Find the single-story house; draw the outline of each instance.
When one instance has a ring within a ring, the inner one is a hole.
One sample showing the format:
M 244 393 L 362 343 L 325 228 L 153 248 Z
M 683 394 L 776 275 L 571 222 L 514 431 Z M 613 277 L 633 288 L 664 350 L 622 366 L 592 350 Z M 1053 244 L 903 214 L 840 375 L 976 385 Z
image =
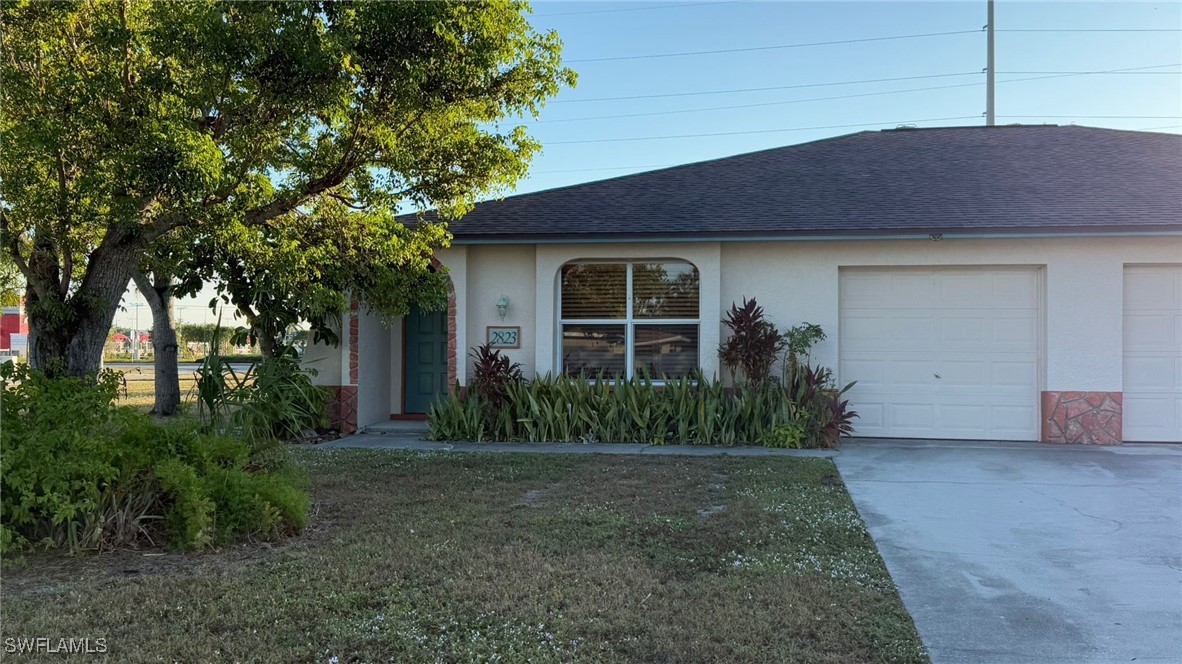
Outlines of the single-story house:
M 415 313 L 389 326 L 359 310 L 350 314 L 340 348 L 311 347 L 305 359 L 320 370 L 316 381 L 334 387 L 333 415 L 346 430 L 391 418 L 421 417 L 433 399 L 470 376 L 469 348 L 491 341 L 533 376 L 556 372 L 679 373 L 696 368 L 718 375 L 721 320 L 730 304 L 754 297 L 781 329 L 806 321 L 822 325 L 828 336 L 812 353 L 813 361 L 833 368 L 839 383 L 858 381 L 850 394 L 858 436 L 1096 443 L 1182 440 L 1182 135 L 1045 125 L 871 131 L 484 202 L 452 227 L 454 245 L 437 256 L 454 286 L 447 312 Z

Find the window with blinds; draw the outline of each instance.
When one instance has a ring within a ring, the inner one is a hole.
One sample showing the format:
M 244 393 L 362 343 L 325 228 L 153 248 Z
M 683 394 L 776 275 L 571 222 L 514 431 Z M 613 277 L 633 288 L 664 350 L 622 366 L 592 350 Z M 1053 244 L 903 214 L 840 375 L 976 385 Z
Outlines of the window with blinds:
M 682 377 L 697 369 L 699 357 L 699 274 L 696 267 L 686 262 L 592 262 L 567 264 L 561 269 L 560 314 L 563 371 L 568 375 L 615 378 L 635 376 L 639 369 L 655 379 Z

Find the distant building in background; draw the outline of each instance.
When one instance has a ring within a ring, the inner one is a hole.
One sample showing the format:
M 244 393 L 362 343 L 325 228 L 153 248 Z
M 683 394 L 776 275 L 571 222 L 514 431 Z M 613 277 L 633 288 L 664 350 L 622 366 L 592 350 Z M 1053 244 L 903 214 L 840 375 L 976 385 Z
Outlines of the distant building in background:
M 24 315 L 22 306 L 2 307 L 0 318 L 0 350 L 8 354 L 26 355 L 27 351 L 29 330 L 27 321 Z

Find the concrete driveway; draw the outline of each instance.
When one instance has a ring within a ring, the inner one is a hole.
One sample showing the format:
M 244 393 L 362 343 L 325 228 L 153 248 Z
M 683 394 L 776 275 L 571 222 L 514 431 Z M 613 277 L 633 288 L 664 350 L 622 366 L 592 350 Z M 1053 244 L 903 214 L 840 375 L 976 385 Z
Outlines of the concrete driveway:
M 862 440 L 847 442 L 835 460 L 935 663 L 987 663 L 1182 662 L 1182 446 L 1134 445 L 1106 448 L 1027 444 Z

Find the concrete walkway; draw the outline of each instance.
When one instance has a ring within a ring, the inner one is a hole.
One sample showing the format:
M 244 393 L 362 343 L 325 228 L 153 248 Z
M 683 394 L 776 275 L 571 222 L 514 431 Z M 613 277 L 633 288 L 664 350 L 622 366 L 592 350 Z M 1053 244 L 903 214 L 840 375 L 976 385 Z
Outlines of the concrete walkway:
M 936 664 L 973 663 L 1047 663 L 1182 662 L 1182 446 L 1132 445 L 1105 448 L 1027 444 L 855 440 L 844 445 L 835 461 Z

